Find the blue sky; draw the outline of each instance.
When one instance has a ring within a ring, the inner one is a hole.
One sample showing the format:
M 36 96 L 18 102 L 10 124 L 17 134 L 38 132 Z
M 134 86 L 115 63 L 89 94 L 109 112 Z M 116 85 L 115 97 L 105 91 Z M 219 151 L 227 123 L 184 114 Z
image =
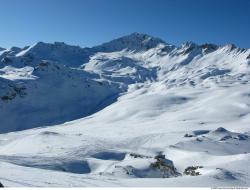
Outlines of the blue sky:
M 50 42 L 59 41 L 82 46 L 93 46 L 133 32 L 138 32 L 145 33 L 162 38 L 166 42 L 178 45 L 186 41 L 193 41 L 199 44 L 207 42 L 222 44 L 233 43 L 241 47 L 250 48 L 250 0 L 0 0 L 0 47 L 21 46 L 32 44 L 38 41 Z

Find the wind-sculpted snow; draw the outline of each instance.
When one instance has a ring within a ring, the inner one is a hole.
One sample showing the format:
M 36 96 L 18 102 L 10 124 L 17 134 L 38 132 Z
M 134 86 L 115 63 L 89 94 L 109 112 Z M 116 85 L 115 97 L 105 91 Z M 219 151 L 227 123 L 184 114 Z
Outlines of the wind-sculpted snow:
M 223 46 L 212 44 L 198 45 L 192 42 L 187 42 L 178 47 L 169 44 L 157 38 L 142 34 L 134 33 L 132 34 L 92 48 L 84 48 L 58 43 L 51 44 L 42 42 L 23 48 L 0 49 L 0 116 L 1 122 L 0 133 L 0 182 L 5 186 L 42 186 L 53 187 L 118 186 L 158 186 L 171 187 L 176 186 L 223 187 L 250 186 L 250 131 L 249 127 L 250 119 L 250 50 L 239 48 L 231 44 Z

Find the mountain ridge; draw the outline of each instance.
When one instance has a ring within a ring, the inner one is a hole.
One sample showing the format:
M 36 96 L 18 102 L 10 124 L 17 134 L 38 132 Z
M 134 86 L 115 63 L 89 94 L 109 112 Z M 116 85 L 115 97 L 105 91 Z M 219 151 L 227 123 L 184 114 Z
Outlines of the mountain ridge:
M 134 33 L 96 47 L 86 49 L 78 46 L 72 46 L 59 42 L 52 44 L 41 42 L 23 49 L 11 48 L 0 52 L 0 165 L 1 183 L 5 186 L 71 186 L 158 186 L 164 187 L 173 186 L 187 186 L 192 187 L 209 186 L 230 187 L 234 186 L 243 187 L 250 185 L 250 144 L 250 50 L 238 48 L 233 45 L 218 46 L 214 44 L 198 45 L 192 42 L 186 42 L 179 47 L 168 44 L 157 38 L 142 34 Z
M 62 98 L 61 102 L 53 105 L 56 110 L 60 108 L 67 109 L 65 102 L 70 101 L 62 94 L 67 94 L 71 84 L 76 87 L 72 89 L 72 101 L 76 101 L 76 99 L 87 102 L 99 102 L 95 106 L 85 107 L 88 104 L 83 104 L 83 111 L 72 107 L 72 111 L 67 114 L 64 112 L 58 112 L 57 119 L 50 117 L 35 121 L 28 124 L 25 128 L 37 127 L 46 123 L 45 125 L 54 124 L 53 119 L 63 122 L 95 113 L 94 107 L 98 104 L 109 105 L 104 102 L 113 103 L 120 94 L 126 93 L 130 86 L 139 84 L 143 86 L 156 83 L 162 83 L 168 88 L 176 88 L 184 86 L 192 88 L 200 86 L 206 86 L 208 81 L 215 84 L 222 80 L 226 82 L 232 80 L 246 82 L 250 76 L 249 72 L 250 59 L 249 61 L 250 50 L 240 49 L 233 45 L 219 46 L 212 44 L 208 44 L 198 45 L 192 42 L 187 42 L 178 47 L 168 44 L 162 40 L 145 34 L 134 33 L 91 48 L 82 48 L 79 46 L 68 45 L 62 42 L 48 43 L 40 42 L 22 49 L 15 47 L 3 51 L 0 55 L 0 78 L 4 79 L 2 83 L 5 87 L 0 90 L 1 99 L 0 102 L 4 107 L 2 110 L 2 115 L 7 115 L 12 113 L 13 109 L 23 102 L 27 102 L 31 101 L 35 103 L 27 107 L 28 112 L 22 114 L 31 114 L 32 110 L 44 110 L 46 105 L 46 100 L 36 101 L 38 94 L 33 96 L 34 92 L 38 90 L 42 94 L 49 89 L 55 89 L 47 93 L 44 98 L 54 98 L 57 96 Z M 83 92 L 85 81 L 95 84 L 106 84 L 104 91 L 108 94 L 99 99 L 96 97 L 90 101 L 91 97 L 90 92 L 103 88 L 103 85 L 91 85 L 88 92 Z M 14 122 L 10 123 L 6 117 L 2 118 L 5 127 L 3 131 L 10 131 L 16 129 L 22 129 L 21 122 Z M 19 95 L 19 83 L 22 84 L 22 96 Z M 111 102 L 109 97 L 116 97 Z M 22 119 L 17 115 L 16 120 Z M 57 93 L 61 90 L 62 95 Z M 13 108 L 9 109 L 11 104 Z M 78 95 L 74 96 L 76 92 Z
M 58 46 L 63 45 L 71 47 L 79 48 L 88 50 L 89 49 L 95 49 L 102 48 L 99 46 L 105 46 L 111 43 L 111 44 L 118 41 L 122 41 L 126 42 L 127 40 L 136 39 L 136 38 L 142 41 L 143 41 L 143 38 L 153 40 L 155 44 L 156 43 L 161 43 L 172 46 L 177 48 L 181 48 L 183 45 L 188 44 L 193 44 L 193 45 L 202 47 L 203 46 L 210 45 L 220 47 L 222 47 L 227 46 L 232 48 L 230 49 L 234 49 L 237 48 L 243 50 L 247 50 L 250 48 L 242 48 L 234 44 L 230 44 L 220 45 L 213 43 L 208 43 L 198 44 L 192 41 L 188 41 L 184 42 L 178 46 L 176 45 L 170 44 L 163 40 L 154 36 L 143 33 L 133 32 L 133 33 L 123 36 L 122 36 L 110 41 L 99 44 L 101 45 L 97 45 L 90 47 L 83 47 L 78 45 L 68 44 L 64 42 L 60 42 L 56 41 L 52 43 L 39 41 L 35 43 L 32 45 L 26 46 L 23 48 L 13 46 L 13 47 L 7 49 L 5 48 L 0 47 L 0 49 L 1 51 L 6 50 L 10 50 L 14 48 L 16 49 L 16 48 L 20 49 L 25 50 L 32 46 L 33 47 L 37 46 L 36 45 L 40 46 L 43 45 L 41 44 L 50 46 L 53 45 Z

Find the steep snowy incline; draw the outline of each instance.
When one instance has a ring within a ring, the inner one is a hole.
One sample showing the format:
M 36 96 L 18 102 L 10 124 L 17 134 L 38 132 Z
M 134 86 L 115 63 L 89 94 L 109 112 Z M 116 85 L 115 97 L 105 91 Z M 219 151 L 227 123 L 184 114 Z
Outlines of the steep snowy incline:
M 205 87 L 215 84 L 222 85 L 226 85 L 229 83 L 243 83 L 248 81 L 250 72 L 249 67 L 250 59 L 246 57 L 248 57 L 250 53 L 250 50 L 246 50 L 237 48 L 233 48 L 229 45 L 219 47 L 219 48 L 209 53 L 199 53 L 195 54 L 191 53 L 185 54 L 180 53 L 180 49 L 175 51 L 172 56 L 165 56 L 158 62 L 161 66 L 159 74 L 159 81 L 166 83 L 169 87 L 174 86 L 182 86 L 187 85 L 194 86 L 201 85 Z M 191 57 L 190 54 L 193 54 Z
M 123 91 L 120 86 L 111 82 L 104 81 L 97 76 L 83 71 L 73 69 L 51 62 L 43 61 L 33 68 L 34 67 L 25 67 L 20 69 L 8 66 L 0 70 L 1 81 L 0 98 L 1 129 L 0 130 L 1 133 L 32 128 L 61 123 L 86 116 L 99 110 L 105 106 L 105 102 L 108 104 L 115 100 L 119 93 Z

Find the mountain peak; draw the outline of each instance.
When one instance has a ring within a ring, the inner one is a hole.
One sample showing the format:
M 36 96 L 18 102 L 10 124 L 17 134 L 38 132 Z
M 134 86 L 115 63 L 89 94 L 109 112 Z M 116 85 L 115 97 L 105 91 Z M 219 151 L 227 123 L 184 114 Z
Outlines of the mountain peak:
M 109 42 L 103 44 L 99 46 L 94 47 L 95 50 L 98 51 L 106 52 L 119 51 L 126 49 L 133 51 L 141 51 L 150 49 L 156 47 L 160 44 L 166 44 L 166 42 L 165 42 L 159 38 L 154 37 L 146 34 L 135 32 L 134 33 L 118 38 Z
M 231 51 L 237 48 L 238 47 L 234 44 L 226 44 L 224 47 L 224 49 L 226 49 L 230 51 Z
M 189 42 L 186 42 L 182 44 L 181 45 L 180 50 L 181 48 L 184 52 L 185 53 L 189 53 L 194 50 L 201 50 L 206 53 L 209 53 L 214 51 L 218 49 L 220 47 L 217 45 L 209 43 L 204 43 L 206 44 L 199 45 L 191 41 L 187 41 Z
M 162 43 L 166 43 L 164 41 L 159 38 L 155 37 L 152 36 L 144 33 L 133 32 L 133 33 L 126 35 L 118 39 L 126 39 L 126 38 L 128 39 L 135 38 L 139 40 L 148 40 L 146 39 L 154 40 L 158 41 Z
M 182 45 L 181 43 L 181 48 L 192 48 L 197 47 L 199 46 L 195 43 L 191 41 L 186 41 L 188 42 L 184 42 Z
M 42 60 L 50 60 L 56 62 L 58 62 L 64 65 L 73 66 L 78 66 L 88 61 L 90 54 L 90 53 L 87 48 L 82 48 L 78 46 L 70 45 L 67 44 L 63 42 L 46 43 L 44 42 L 38 42 L 33 45 L 25 49 L 19 53 L 18 52 L 17 57 L 27 57 L 32 58 L 32 61 L 39 62 Z

